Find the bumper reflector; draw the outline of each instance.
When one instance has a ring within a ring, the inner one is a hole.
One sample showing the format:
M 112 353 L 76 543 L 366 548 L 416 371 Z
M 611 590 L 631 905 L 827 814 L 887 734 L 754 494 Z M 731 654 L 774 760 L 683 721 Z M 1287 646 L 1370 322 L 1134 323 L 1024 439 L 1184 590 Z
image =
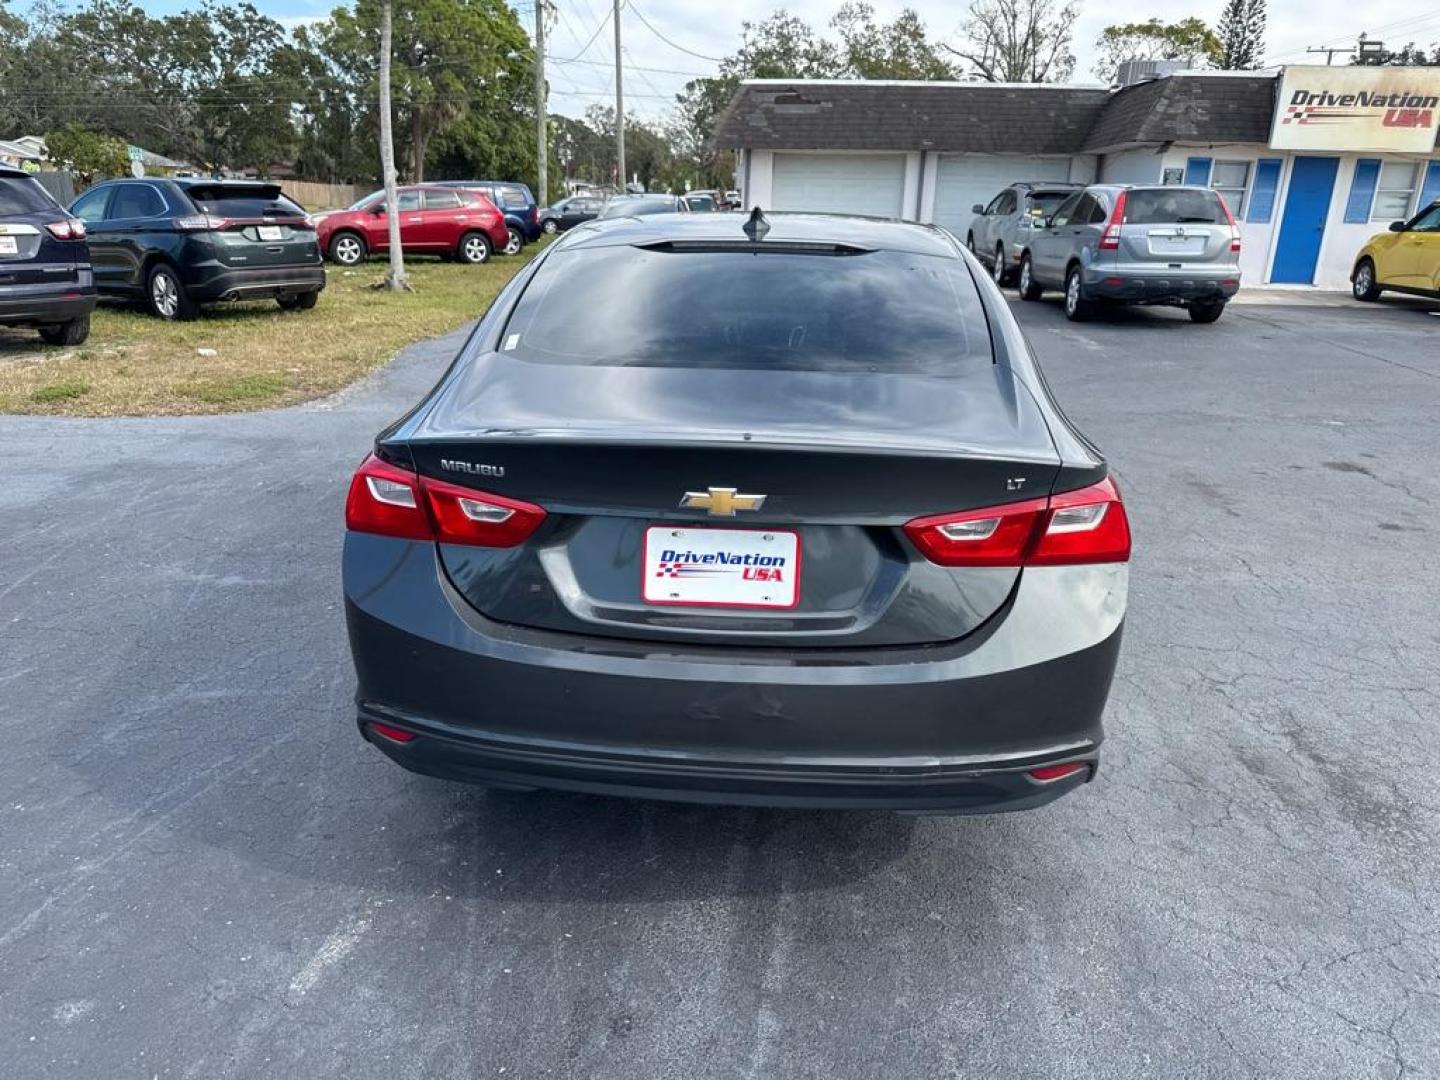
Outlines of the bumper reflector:
M 1069 762 L 1044 766 L 1030 770 L 1026 773 L 1031 779 L 1042 782 L 1050 782 L 1074 775 L 1088 767 L 1086 762 Z
M 396 743 L 408 743 L 416 738 L 415 733 L 376 722 L 371 722 L 368 726 L 371 732 Z

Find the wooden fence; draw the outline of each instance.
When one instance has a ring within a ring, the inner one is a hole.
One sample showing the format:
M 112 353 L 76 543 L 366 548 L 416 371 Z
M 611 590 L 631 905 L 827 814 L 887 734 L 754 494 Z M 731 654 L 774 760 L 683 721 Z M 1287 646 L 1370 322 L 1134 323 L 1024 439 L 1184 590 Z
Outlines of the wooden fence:
M 295 180 L 285 180 L 281 182 L 283 193 L 309 211 L 315 211 L 348 207 L 371 190 L 367 187 L 345 184 L 332 184 Z

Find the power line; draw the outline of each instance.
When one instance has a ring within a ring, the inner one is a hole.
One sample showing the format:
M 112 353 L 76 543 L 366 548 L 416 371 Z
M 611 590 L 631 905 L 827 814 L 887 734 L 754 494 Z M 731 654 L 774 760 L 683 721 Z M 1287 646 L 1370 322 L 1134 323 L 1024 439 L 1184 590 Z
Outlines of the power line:
M 609 23 L 612 13 L 608 11 L 585 44 L 574 57 L 564 58 L 551 58 L 557 62 L 571 62 L 583 57 Z
M 674 48 L 689 55 L 715 63 L 722 63 L 725 58 L 719 58 L 700 53 L 681 45 L 667 37 L 653 25 L 649 21 L 638 8 L 635 3 L 631 0 L 629 8 L 643 24 L 653 34 L 662 41 Z
M 639 65 L 627 62 L 626 66 L 627 70 L 691 77 L 706 77 L 707 73 Z M 613 62 L 608 60 L 602 61 L 581 59 L 569 61 L 563 61 L 550 57 L 549 63 L 566 65 L 573 64 L 588 65 L 598 67 L 613 67 Z M 624 52 L 629 56 L 628 48 Z

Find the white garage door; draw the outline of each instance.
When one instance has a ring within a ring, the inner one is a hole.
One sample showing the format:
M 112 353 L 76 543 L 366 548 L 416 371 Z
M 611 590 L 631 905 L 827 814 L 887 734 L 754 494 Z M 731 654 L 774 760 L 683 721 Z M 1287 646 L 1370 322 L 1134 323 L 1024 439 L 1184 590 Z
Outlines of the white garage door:
M 773 161 L 772 198 L 776 210 L 848 213 L 893 217 L 902 216 L 905 162 L 904 155 L 865 155 L 775 153 Z
M 963 242 L 974 214 L 972 208 L 975 203 L 986 204 L 1008 184 L 1019 181 L 1067 180 L 1070 160 L 1016 156 L 962 155 L 946 155 L 941 157 L 937 174 L 934 222 L 950 230 Z

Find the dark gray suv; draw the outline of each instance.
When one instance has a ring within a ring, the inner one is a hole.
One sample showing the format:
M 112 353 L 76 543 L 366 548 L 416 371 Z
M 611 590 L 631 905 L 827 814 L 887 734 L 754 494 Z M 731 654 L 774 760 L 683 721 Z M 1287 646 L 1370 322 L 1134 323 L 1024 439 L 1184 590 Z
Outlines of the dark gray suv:
M 1040 229 L 1033 230 L 1020 260 L 1018 285 L 1023 299 L 1037 300 L 1047 288 L 1063 289 L 1065 313 L 1072 321 L 1086 318 L 1100 301 L 1185 306 L 1194 322 L 1213 323 L 1240 286 L 1240 232 L 1221 196 L 1209 187 L 1092 185 L 1068 197 Z

